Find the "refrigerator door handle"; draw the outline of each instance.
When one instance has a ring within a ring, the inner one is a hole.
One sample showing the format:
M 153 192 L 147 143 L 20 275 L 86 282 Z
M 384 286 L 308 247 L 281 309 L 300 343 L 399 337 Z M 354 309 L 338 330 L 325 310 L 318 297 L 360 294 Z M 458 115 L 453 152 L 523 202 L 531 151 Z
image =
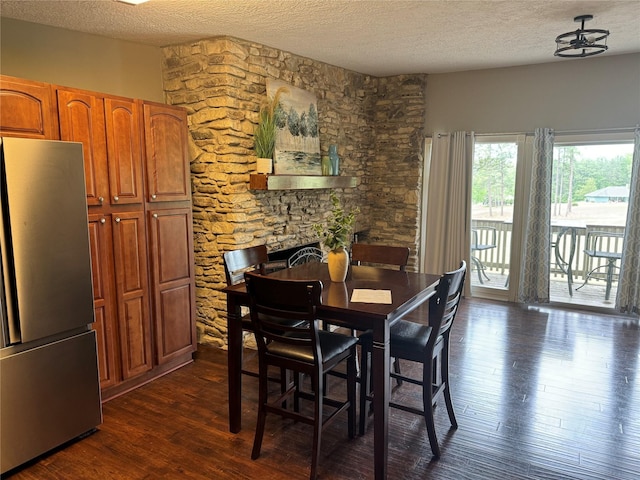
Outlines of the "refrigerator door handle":
M 6 190 L 4 188 L 4 178 L 5 174 L 4 165 L 4 158 L 1 159 L 2 180 L 0 178 L 0 255 L 2 260 L 0 265 L 1 277 L 0 301 L 2 309 L 0 315 L 2 322 L 2 342 L 1 346 L 4 347 L 21 343 L 21 334 L 19 321 L 19 317 L 17 313 L 15 277 L 13 263 L 13 258 L 7 253 L 11 251 L 11 237 L 9 229 L 5 219 L 7 208 Z

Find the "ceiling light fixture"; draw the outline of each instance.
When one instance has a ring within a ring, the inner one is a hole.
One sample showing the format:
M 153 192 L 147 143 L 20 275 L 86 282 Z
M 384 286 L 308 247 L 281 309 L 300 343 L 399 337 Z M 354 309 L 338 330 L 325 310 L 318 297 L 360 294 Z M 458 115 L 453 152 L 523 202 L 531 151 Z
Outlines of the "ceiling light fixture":
M 131 5 L 138 5 L 144 3 L 145 3 L 150 0 L 116 0 L 114 1 Z
M 557 36 L 556 40 L 557 47 L 554 55 L 561 57 L 586 57 L 596 55 L 605 52 L 608 48 L 606 44 L 606 40 L 610 33 L 608 30 L 596 29 L 584 29 L 585 22 L 593 19 L 593 15 L 582 15 L 574 18 L 574 22 L 581 22 L 581 28 L 572 32 L 568 32 Z M 603 43 L 598 43 L 604 41 Z

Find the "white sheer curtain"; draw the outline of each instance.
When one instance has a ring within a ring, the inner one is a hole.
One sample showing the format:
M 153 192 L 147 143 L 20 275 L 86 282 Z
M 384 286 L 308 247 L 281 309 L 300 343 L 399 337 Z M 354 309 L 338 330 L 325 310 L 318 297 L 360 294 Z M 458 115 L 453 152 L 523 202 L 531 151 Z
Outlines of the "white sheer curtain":
M 450 134 L 439 134 L 434 137 L 431 161 L 426 209 L 427 215 L 425 237 L 425 260 L 424 271 L 432 273 L 440 273 L 458 268 L 463 258 L 469 264 L 471 214 L 470 209 L 471 187 L 471 175 L 474 137 L 473 133 L 455 132 Z M 470 282 L 465 282 L 465 295 L 470 297 Z
M 549 303 L 550 263 L 550 210 L 554 133 L 552 129 L 546 128 L 536 128 L 534 137 L 530 195 L 521 267 L 521 274 L 519 294 L 519 300 L 524 303 Z
M 640 128 L 636 128 L 634 135 L 634 146 L 629 201 L 624 241 L 624 245 L 619 285 L 616 300 L 616 310 L 625 313 L 640 313 Z

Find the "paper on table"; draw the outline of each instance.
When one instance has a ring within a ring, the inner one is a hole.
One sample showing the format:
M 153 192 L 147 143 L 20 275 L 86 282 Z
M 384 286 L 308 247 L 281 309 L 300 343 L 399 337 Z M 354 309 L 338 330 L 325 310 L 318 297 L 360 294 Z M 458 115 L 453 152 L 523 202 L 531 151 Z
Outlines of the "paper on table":
M 352 295 L 351 302 L 369 303 L 388 304 L 392 304 L 391 290 L 361 289 L 354 289 Z

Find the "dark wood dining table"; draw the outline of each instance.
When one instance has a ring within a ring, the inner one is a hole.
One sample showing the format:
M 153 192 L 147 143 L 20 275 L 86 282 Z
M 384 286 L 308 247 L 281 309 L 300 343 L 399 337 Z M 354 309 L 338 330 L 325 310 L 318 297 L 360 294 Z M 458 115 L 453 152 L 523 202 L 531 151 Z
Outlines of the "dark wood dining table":
M 375 479 L 386 479 L 387 467 L 389 401 L 389 328 L 394 322 L 426 301 L 433 295 L 440 279 L 439 275 L 398 271 L 367 266 L 350 266 L 346 281 L 342 283 L 330 282 L 327 263 L 314 262 L 276 271 L 268 275 L 283 279 L 306 279 L 321 280 L 323 284 L 322 305 L 316 310 L 320 319 L 330 320 L 332 324 L 362 331 L 373 330 L 372 366 L 374 393 L 374 463 Z M 228 339 L 229 428 L 234 434 L 241 430 L 241 373 L 243 349 L 243 336 L 241 320 L 241 307 L 248 305 L 248 297 L 244 282 L 222 289 L 227 295 Z M 353 289 L 391 290 L 391 304 L 351 302 Z

